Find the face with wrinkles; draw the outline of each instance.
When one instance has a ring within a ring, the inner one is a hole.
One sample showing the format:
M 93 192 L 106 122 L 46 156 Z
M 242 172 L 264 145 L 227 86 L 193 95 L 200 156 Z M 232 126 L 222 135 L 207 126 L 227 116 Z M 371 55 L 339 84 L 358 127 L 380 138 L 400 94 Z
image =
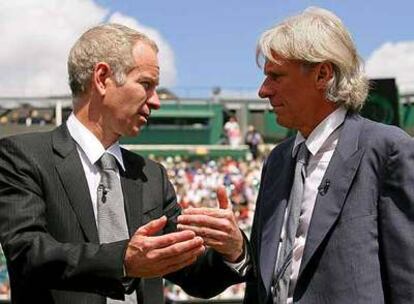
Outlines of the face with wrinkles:
M 266 60 L 264 68 L 265 79 L 259 91 L 260 98 L 268 98 L 271 105 L 276 116 L 277 122 L 281 125 L 288 128 L 292 128 L 300 130 L 307 122 L 311 113 L 313 106 L 309 97 L 312 91 L 313 82 L 312 81 L 313 77 L 312 73 L 306 72 L 300 62 L 291 60 L 286 60 L 278 56 L 274 56 L 281 64 Z
M 141 42 L 137 42 L 132 51 L 135 63 L 135 67 L 127 74 L 125 83 L 118 86 L 112 76 L 106 79 L 106 91 L 103 103 L 104 124 L 106 129 L 117 138 L 124 135 L 131 136 L 136 136 L 142 128 L 148 121 L 151 111 L 160 107 L 160 102 L 156 92 L 156 88 L 159 82 L 159 66 L 156 52 L 148 45 Z
M 266 59 L 264 70 L 265 78 L 259 90 L 259 97 L 268 99 L 275 114 L 278 124 L 288 128 L 292 128 L 300 131 L 305 137 L 330 113 L 335 109 L 336 105 L 332 102 L 328 102 L 325 97 L 326 82 L 331 78 L 331 65 L 328 63 L 321 63 L 306 66 L 302 61 L 284 59 L 276 54 L 272 54 L 278 63 Z

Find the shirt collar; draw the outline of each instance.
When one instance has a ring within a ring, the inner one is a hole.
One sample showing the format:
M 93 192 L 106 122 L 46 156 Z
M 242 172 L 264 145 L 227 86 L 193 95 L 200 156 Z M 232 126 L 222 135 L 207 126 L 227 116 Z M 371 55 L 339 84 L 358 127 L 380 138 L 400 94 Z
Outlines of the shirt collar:
M 91 164 L 95 164 L 102 156 L 106 152 L 114 156 L 121 168 L 125 171 L 125 168 L 119 142 L 117 141 L 113 144 L 106 150 L 105 149 L 102 144 L 91 131 L 82 124 L 76 117 L 73 112 L 71 113 L 66 123 L 68 129 L 71 136 L 85 154 Z
M 302 134 L 298 132 L 295 139 L 294 147 L 292 151 L 293 158 L 297 152 L 297 148 L 303 141 L 312 155 L 315 155 L 323 145 L 331 134 L 344 122 L 347 111 L 344 107 L 340 107 L 329 115 L 320 123 L 317 126 L 310 134 L 306 140 Z

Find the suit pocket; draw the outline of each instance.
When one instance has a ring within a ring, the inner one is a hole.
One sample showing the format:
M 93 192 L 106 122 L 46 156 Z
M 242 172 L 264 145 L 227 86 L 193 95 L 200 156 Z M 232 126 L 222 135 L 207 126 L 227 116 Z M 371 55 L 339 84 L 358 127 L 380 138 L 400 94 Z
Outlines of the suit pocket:
M 366 220 L 370 220 L 377 217 L 377 214 L 372 212 L 365 212 L 367 213 L 355 214 L 351 214 L 344 216 L 342 216 L 339 220 L 338 224 L 339 226 L 343 225 L 347 225 L 351 222 L 355 221 L 356 220 L 362 220 L 362 221 Z
M 378 232 L 377 227 L 377 214 L 370 214 L 368 215 L 362 215 L 346 218 L 341 220 L 334 231 L 333 235 L 338 243 L 338 245 L 346 251 L 354 252 L 358 250 L 366 250 L 364 249 L 372 244 L 375 248 L 377 245 Z
M 143 211 L 143 223 L 144 225 L 153 220 L 158 218 L 162 216 L 160 206 L 154 206 L 151 208 Z
M 167 233 L 173 232 L 177 230 L 177 218 L 181 213 L 181 209 L 179 205 L 178 204 L 174 204 L 168 208 L 164 211 L 164 213 L 167 217 L 168 221 L 164 229 L 164 232 Z

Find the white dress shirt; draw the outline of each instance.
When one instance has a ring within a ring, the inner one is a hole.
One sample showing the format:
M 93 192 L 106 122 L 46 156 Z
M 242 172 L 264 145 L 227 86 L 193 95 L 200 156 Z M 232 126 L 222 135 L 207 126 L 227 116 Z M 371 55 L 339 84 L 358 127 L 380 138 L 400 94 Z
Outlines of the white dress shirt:
M 309 161 L 306 170 L 306 175 L 304 183 L 304 190 L 301 209 L 297 231 L 293 247 L 292 270 L 290 280 L 287 304 L 293 303 L 293 293 L 297 280 L 309 227 L 317 196 L 319 191 L 318 188 L 321 184 L 323 178 L 338 142 L 339 134 L 347 112 L 345 108 L 340 107 L 324 119 L 310 134 L 306 140 L 298 131 L 291 156 L 295 155 L 299 144 L 304 141 L 310 153 Z M 287 216 L 287 212 L 285 212 L 285 217 L 282 229 L 280 241 L 286 232 Z M 279 250 L 281 247 L 281 243 L 279 243 Z
M 106 150 L 105 149 L 102 144 L 91 131 L 84 126 L 76 117 L 72 112 L 67 121 L 67 127 L 71 136 L 76 143 L 77 150 L 79 154 L 87 181 L 94 212 L 95 218 L 97 225 L 97 189 L 101 178 L 101 174 L 97 167 L 96 163 L 105 152 L 109 153 L 114 156 L 121 168 L 125 171 L 122 155 L 118 140 Z M 119 178 L 119 172 L 117 172 Z
M 76 147 L 80 157 L 87 181 L 91 200 L 92 202 L 96 225 L 98 228 L 97 211 L 97 191 L 101 178 L 101 174 L 96 164 L 103 154 L 106 152 L 114 156 L 118 163 L 124 172 L 125 168 L 119 143 L 118 141 L 105 150 L 104 146 L 102 144 L 91 131 L 84 126 L 76 117 L 73 113 L 71 113 L 66 123 L 70 134 L 76 143 Z M 126 296 L 132 299 L 136 303 L 136 291 Z M 124 282 L 124 287 L 127 288 L 130 282 L 129 279 Z M 124 303 L 124 301 L 119 301 L 111 299 L 111 303 Z M 116 172 L 119 179 L 120 179 L 119 171 Z M 126 275 L 125 267 L 124 269 L 124 275 Z

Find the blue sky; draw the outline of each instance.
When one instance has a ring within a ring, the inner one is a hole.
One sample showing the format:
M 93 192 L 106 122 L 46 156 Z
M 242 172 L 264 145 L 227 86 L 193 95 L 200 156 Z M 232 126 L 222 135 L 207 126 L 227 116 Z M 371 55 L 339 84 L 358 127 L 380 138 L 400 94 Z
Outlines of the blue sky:
M 160 56 L 163 61 L 161 83 L 183 94 L 188 90 L 205 92 L 215 85 L 231 91 L 246 90 L 254 93 L 262 79 L 262 72 L 256 67 L 254 55 L 257 39 L 263 31 L 285 18 L 300 11 L 309 6 L 320 6 L 331 10 L 339 16 L 351 31 L 361 55 L 367 62 L 367 72 L 372 77 L 397 77 L 401 87 L 414 90 L 414 47 L 413 17 L 414 13 L 414 1 L 408 0 L 380 1 L 334 0 L 316 1 L 294 0 L 262 0 L 252 1 L 218 0 L 199 1 L 193 0 L 154 0 L 148 1 L 126 0 L 22 0 L 0 2 L 0 31 L 4 44 L 10 47 L 0 51 L 0 73 L 4 79 L 0 85 L 0 95 L 47 95 L 67 92 L 65 60 L 70 47 L 76 39 L 86 28 L 103 21 L 114 21 L 137 27 L 150 35 L 154 35 L 164 51 Z
M 176 60 L 178 87 L 209 87 L 217 85 L 230 88 L 254 88 L 260 83 L 262 76 L 255 64 L 254 58 L 255 44 L 261 32 L 286 17 L 304 9 L 309 6 L 319 6 L 332 10 L 341 18 L 351 31 L 361 55 L 366 59 L 377 49 L 386 42 L 393 42 L 414 40 L 414 1 L 406 0 L 387 1 L 383 0 L 376 1 L 336 0 L 314 1 L 289 0 L 267 1 L 263 0 L 253 1 L 219 0 L 199 1 L 189 0 L 167 1 L 144 1 L 138 5 L 136 1 L 117 1 L 97 0 L 99 4 L 135 17 L 142 23 L 157 29 L 173 48 Z

